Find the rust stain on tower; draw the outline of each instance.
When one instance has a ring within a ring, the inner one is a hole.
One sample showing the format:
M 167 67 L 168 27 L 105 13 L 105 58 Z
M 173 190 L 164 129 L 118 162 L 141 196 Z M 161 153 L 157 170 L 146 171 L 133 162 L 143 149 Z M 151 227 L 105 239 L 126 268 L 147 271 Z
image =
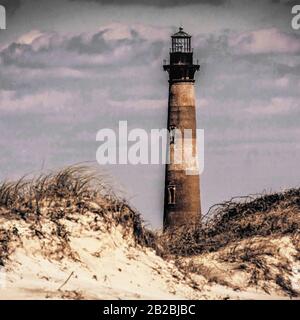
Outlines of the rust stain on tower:
M 200 193 L 200 184 L 198 164 L 195 160 L 197 156 L 196 126 L 195 83 L 194 75 L 200 68 L 199 64 L 194 64 L 193 59 L 193 51 L 191 47 L 191 36 L 179 28 L 179 31 L 172 36 L 172 46 L 170 50 L 170 64 L 164 63 L 164 70 L 169 73 L 169 90 L 168 113 L 168 127 L 170 134 L 169 145 L 170 159 L 170 163 L 166 165 L 165 186 L 164 215 L 164 229 L 178 227 L 188 224 L 194 224 L 198 223 L 201 216 Z M 175 132 L 180 132 L 183 137 L 186 128 L 192 130 L 192 134 L 190 138 L 190 147 L 194 156 L 186 156 L 183 149 L 188 147 L 184 143 L 176 145 L 177 141 L 173 136 Z M 181 163 L 174 162 L 174 154 L 183 154 Z M 193 174 L 187 174 L 188 171 L 193 171 Z

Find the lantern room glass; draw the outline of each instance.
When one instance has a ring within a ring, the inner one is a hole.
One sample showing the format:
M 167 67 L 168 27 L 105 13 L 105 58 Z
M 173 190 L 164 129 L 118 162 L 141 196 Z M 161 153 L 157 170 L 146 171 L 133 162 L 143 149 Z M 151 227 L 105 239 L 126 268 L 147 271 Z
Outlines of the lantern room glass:
M 173 37 L 172 40 L 172 52 L 178 52 L 187 53 L 191 52 L 191 41 L 190 37 Z

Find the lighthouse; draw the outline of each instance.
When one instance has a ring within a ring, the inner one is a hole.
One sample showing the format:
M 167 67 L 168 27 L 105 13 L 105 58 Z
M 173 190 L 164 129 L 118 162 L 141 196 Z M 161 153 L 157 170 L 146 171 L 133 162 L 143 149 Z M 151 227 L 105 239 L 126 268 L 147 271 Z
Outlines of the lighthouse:
M 191 46 L 191 36 L 180 27 L 178 32 L 171 36 L 170 60 L 168 64 L 165 60 L 163 69 L 169 73 L 168 123 L 169 137 L 168 141 L 169 161 L 166 165 L 165 180 L 164 213 L 164 229 L 175 228 L 196 224 L 200 221 L 201 214 L 200 195 L 200 181 L 197 157 L 196 113 L 195 96 L 195 83 L 194 74 L 200 69 L 200 65 L 194 64 L 193 57 L 193 50 Z M 175 160 L 179 155 L 180 161 Z M 176 139 L 181 136 L 184 139 Z M 191 134 L 184 134 L 187 132 Z

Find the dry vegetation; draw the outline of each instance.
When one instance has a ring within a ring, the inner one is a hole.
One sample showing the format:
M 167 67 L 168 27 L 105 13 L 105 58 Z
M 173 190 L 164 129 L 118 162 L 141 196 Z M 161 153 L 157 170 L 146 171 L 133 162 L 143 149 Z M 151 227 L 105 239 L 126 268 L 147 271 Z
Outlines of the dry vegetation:
M 49 259 L 60 260 L 67 256 L 74 261 L 78 258 L 71 248 L 69 239 L 72 235 L 68 223 L 72 223 L 73 226 L 81 223 L 81 216 L 85 216 L 85 228 L 101 233 L 106 232 L 118 226 L 122 226 L 123 237 L 133 239 L 134 245 L 141 248 L 149 247 L 166 260 L 172 260 L 190 281 L 191 285 L 196 287 L 197 275 L 204 277 L 208 283 L 216 283 L 237 290 L 243 290 L 249 287 L 258 287 L 267 293 L 278 290 L 291 297 L 299 296 L 297 287 L 293 281 L 294 274 L 299 272 L 300 250 L 300 189 L 291 189 L 286 192 L 236 198 L 212 207 L 207 216 L 203 218 L 201 225 L 184 227 L 163 233 L 155 233 L 146 229 L 139 213 L 135 210 L 122 198 L 116 195 L 109 186 L 105 177 L 98 174 L 91 167 L 79 166 L 72 166 L 58 172 L 40 176 L 34 179 L 21 178 L 17 183 L 5 182 L 0 185 L 0 220 L 13 222 L 0 226 L 0 265 L 4 266 L 16 249 L 23 246 L 25 228 L 31 232 L 26 236 L 41 243 L 41 251 Z M 297 270 L 292 266 L 298 262 Z
M 140 215 L 129 206 L 126 201 L 115 194 L 106 181 L 106 177 L 99 175 L 91 167 L 81 166 L 70 166 L 56 173 L 51 173 L 30 179 L 23 178 L 16 182 L 5 182 L 0 185 L 0 217 L 16 221 L 21 220 L 29 226 L 33 238 L 46 239 L 49 232 L 44 231 L 46 222 L 51 228 L 51 234 L 59 241 L 55 244 L 60 247 L 63 254 L 69 250 L 68 243 L 69 233 L 62 221 L 67 220 L 75 222 L 79 222 L 78 216 L 92 213 L 91 228 L 96 230 L 104 227 L 108 230 L 113 226 L 122 225 L 127 232 L 132 234 L 137 244 L 146 245 L 154 239 L 152 233 L 144 228 Z M 4 265 L 6 261 L 12 253 L 20 239 L 20 232 L 16 226 L 9 229 L 0 227 L 0 265 Z
M 238 271 L 247 275 L 244 284 L 248 286 L 260 287 L 267 293 L 277 287 L 291 297 L 297 297 L 299 294 L 298 290 L 294 289 L 291 280 L 294 272 L 300 275 L 299 266 L 296 272 L 292 270 L 293 263 L 299 261 L 300 247 L 300 189 L 291 189 L 284 192 L 236 198 L 212 207 L 200 226 L 187 226 L 167 232 L 161 235 L 159 240 L 161 251 L 165 256 L 177 257 L 176 263 L 187 272 L 198 273 L 204 275 L 211 281 L 237 289 L 241 289 L 241 285 L 232 280 L 232 274 Z M 201 262 L 201 257 L 212 257 L 209 264 Z M 294 249 L 290 257 L 285 254 L 291 245 Z M 290 246 L 284 247 L 284 243 L 286 239 L 291 242 Z
M 238 241 L 256 236 L 274 236 L 291 235 L 296 242 L 299 242 L 300 219 L 300 188 L 278 193 L 234 198 L 231 200 L 212 207 L 206 216 L 203 218 L 202 225 L 198 226 L 187 226 L 165 233 L 162 237 L 161 243 L 167 244 L 164 249 L 166 253 L 188 256 L 215 251 L 229 244 Z

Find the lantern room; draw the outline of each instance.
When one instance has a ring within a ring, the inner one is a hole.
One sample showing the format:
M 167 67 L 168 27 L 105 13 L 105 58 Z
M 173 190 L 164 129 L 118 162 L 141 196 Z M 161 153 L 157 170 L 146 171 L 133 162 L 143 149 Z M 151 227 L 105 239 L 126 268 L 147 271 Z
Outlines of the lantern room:
M 188 33 L 184 32 L 182 27 L 180 27 L 178 32 L 177 32 L 171 36 L 171 40 L 170 57 L 169 63 L 166 61 L 164 61 L 164 70 L 169 73 L 169 77 L 171 82 L 178 81 L 194 81 L 194 76 L 195 72 L 199 70 L 200 66 L 198 64 L 194 64 L 193 59 L 193 51 L 191 45 L 191 37 Z
M 178 32 L 171 36 L 172 40 L 172 44 L 171 53 L 179 52 L 184 53 L 188 53 L 192 52 L 191 47 L 191 36 L 185 32 L 184 32 L 182 27 L 180 27 Z

